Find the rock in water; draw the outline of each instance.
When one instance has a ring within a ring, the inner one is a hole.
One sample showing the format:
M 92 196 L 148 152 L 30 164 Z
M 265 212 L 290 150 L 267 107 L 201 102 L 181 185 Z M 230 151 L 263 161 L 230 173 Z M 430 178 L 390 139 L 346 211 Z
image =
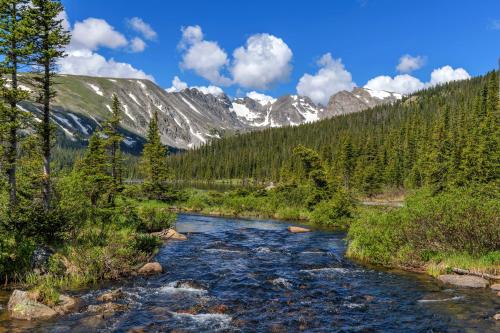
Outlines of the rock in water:
M 102 294 L 96 299 L 103 302 L 108 302 L 115 301 L 124 297 L 124 295 L 122 290 L 121 288 L 119 289 L 112 290 L 110 291 Z
M 293 226 L 289 226 L 288 229 L 289 232 L 294 233 L 306 233 L 311 231 L 311 230 L 306 228 Z
M 19 290 L 14 290 L 9 300 L 8 305 L 8 310 L 11 318 L 23 320 L 46 319 L 56 316 L 57 312 L 53 309 L 37 301 L 30 298 L 28 292 Z
M 500 291 L 500 283 L 495 283 L 497 284 L 493 284 L 489 287 L 493 290 L 496 291 Z
M 184 235 L 177 232 L 176 230 L 172 229 L 167 229 L 159 232 L 153 233 L 151 234 L 155 236 L 156 236 L 163 240 L 179 240 L 184 241 L 182 240 L 187 240 L 187 237 Z
M 500 313 L 498 313 L 494 315 L 493 319 L 499 321 L 500 321 Z
M 79 303 L 78 300 L 72 297 L 65 295 L 60 295 L 59 298 L 59 303 L 53 308 L 57 313 L 61 315 L 69 313 L 74 311 L 79 307 Z
M 437 278 L 443 282 L 461 287 L 478 288 L 486 288 L 488 285 L 488 281 L 483 278 L 475 276 L 467 275 L 453 275 L 441 275 Z
M 138 272 L 141 275 L 149 275 L 158 274 L 163 272 L 162 266 L 157 262 L 152 262 L 146 264 L 139 269 Z
M 89 305 L 87 309 L 88 312 L 97 313 L 107 314 L 111 314 L 117 312 L 122 312 L 127 310 L 128 309 L 127 305 L 114 303 L 109 302 L 109 303 L 102 304 L 98 305 Z

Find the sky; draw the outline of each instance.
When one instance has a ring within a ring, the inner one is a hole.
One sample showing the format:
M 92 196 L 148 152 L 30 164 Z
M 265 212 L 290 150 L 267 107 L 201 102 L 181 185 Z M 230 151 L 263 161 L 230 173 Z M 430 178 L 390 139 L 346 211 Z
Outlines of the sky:
M 63 0 L 66 26 L 73 34 L 67 57 L 60 62 L 61 73 L 114 77 L 148 78 L 169 91 L 176 91 L 188 87 L 197 87 L 204 92 L 218 94 L 223 91 L 234 98 L 248 95 L 269 98 L 291 93 L 309 96 L 314 102 L 326 104 L 330 96 L 336 92 L 361 87 L 392 91 L 406 94 L 434 85 L 479 75 L 497 67 L 500 54 L 500 1 L 430 0 L 410 1 L 388 0 L 318 0 L 300 1 L 264 0 L 240 1 L 232 0 L 176 1 L 154 0 L 131 1 L 119 0 Z

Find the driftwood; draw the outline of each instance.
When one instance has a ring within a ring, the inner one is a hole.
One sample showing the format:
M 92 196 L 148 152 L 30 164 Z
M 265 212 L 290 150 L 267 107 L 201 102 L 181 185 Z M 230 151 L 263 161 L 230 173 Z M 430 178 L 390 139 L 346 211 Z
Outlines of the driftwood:
M 491 280 L 500 280 L 500 276 L 498 275 L 494 275 L 486 273 L 473 272 L 471 271 L 458 268 L 452 268 L 452 271 L 455 273 L 460 274 L 471 275 L 485 278 Z

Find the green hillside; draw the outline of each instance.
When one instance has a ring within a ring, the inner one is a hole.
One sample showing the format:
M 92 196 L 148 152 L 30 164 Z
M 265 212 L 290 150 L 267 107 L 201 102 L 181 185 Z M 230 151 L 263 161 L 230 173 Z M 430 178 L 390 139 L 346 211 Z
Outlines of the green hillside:
M 271 181 L 279 180 L 280 176 L 295 168 L 298 163 L 292 156 L 294 147 L 302 144 L 317 151 L 330 168 L 332 175 L 355 188 L 371 192 L 383 186 L 398 187 L 417 187 L 430 182 L 460 183 L 472 177 L 471 170 L 475 171 L 488 181 L 498 176 L 498 119 L 498 81 L 496 72 L 491 72 L 484 76 L 465 81 L 451 83 L 419 92 L 391 105 L 377 107 L 360 113 L 341 116 L 307 125 L 266 130 L 222 139 L 194 150 L 171 156 L 169 162 L 177 178 L 206 180 L 223 179 L 251 179 Z

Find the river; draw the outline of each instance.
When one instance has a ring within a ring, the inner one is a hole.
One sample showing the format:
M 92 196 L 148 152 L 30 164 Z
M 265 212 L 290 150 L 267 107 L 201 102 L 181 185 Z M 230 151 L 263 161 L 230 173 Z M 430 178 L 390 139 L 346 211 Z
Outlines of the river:
M 124 302 L 130 307 L 127 311 L 104 317 L 86 312 L 84 307 L 81 312 L 47 321 L 33 323 L 9 320 L 5 311 L 7 296 L 0 294 L 0 331 L 55 332 L 128 332 L 135 328 L 139 332 L 407 332 L 500 332 L 500 325 L 491 318 L 500 308 L 500 298 L 489 290 L 476 290 L 458 289 L 443 285 L 428 276 L 366 267 L 344 258 L 346 247 L 344 233 L 317 230 L 306 234 L 291 234 L 286 229 L 288 224 L 283 222 L 218 218 L 190 215 L 179 215 L 177 230 L 188 235 L 188 242 L 170 242 L 163 247 L 156 258 L 164 268 L 164 274 L 147 278 L 134 278 L 124 282 L 78 293 L 86 304 L 96 303 L 96 296 L 110 288 L 122 287 L 125 293 Z

